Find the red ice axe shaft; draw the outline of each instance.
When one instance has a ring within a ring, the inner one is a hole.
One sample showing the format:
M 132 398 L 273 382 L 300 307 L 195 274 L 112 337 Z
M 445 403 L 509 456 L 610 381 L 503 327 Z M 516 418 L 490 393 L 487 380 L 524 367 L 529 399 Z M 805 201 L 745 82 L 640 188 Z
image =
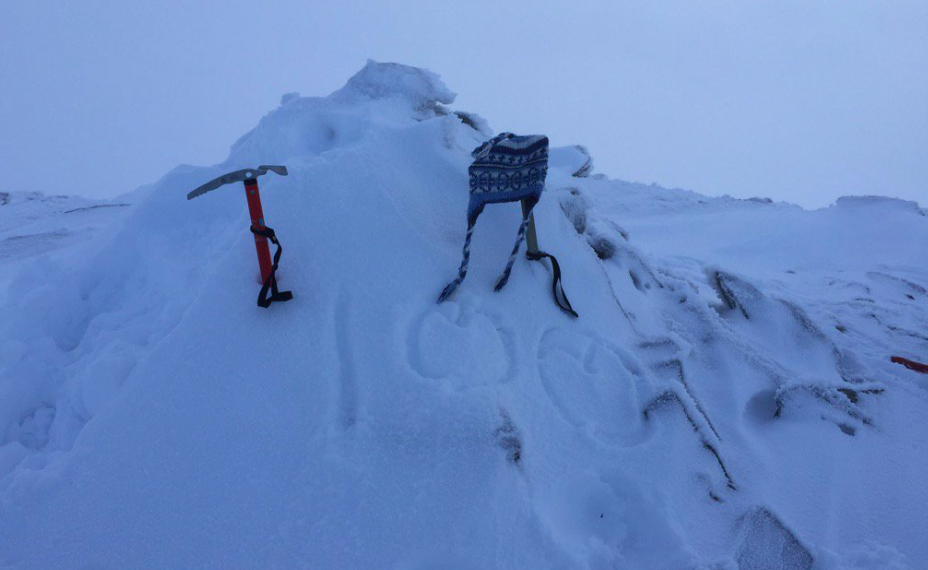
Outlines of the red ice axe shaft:
M 925 374 L 928 374 L 928 365 L 913 361 L 902 357 L 896 356 L 892 356 L 890 360 L 894 363 L 900 364 L 911 370 Z
M 282 176 L 287 176 L 288 172 L 285 166 L 262 165 L 256 168 L 240 170 L 223 175 L 199 187 L 187 195 L 188 200 L 192 199 L 230 183 L 239 182 L 244 183 L 251 222 L 250 230 L 254 235 L 255 244 L 263 286 L 258 298 L 258 305 L 266 308 L 274 301 L 286 301 L 293 297 L 289 291 L 279 292 L 275 274 L 282 250 L 273 229 L 266 227 L 257 181 L 258 177 L 270 171 Z M 268 243 L 269 239 L 278 247 L 272 261 Z M 267 297 L 270 289 L 271 295 Z
M 252 227 L 259 230 L 265 230 L 266 227 L 260 197 L 257 180 L 252 178 L 244 181 L 247 201 Z M 272 271 L 272 264 L 269 246 L 267 237 L 258 233 L 254 233 L 254 237 L 262 283 L 266 282 L 270 276 Z

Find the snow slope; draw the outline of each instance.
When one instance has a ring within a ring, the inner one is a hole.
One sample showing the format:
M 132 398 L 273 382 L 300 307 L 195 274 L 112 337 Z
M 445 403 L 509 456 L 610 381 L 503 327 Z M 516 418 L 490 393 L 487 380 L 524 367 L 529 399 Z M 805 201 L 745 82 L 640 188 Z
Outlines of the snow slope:
M 562 314 L 550 299 L 550 273 L 541 263 L 520 260 L 503 292 L 491 291 L 518 226 L 518 205 L 489 206 L 477 225 L 469 276 L 453 300 L 438 306 L 434 299 L 456 272 L 465 227 L 468 151 L 493 134 L 479 116 L 449 111 L 455 96 L 429 71 L 372 61 L 340 90 L 323 99 L 290 95 L 233 146 L 228 161 L 211 167 L 181 166 L 118 204 L 74 203 L 79 210 L 17 195 L 0 206 L 0 417 L 0 568 L 481 568 L 668 568 L 758 569 L 919 568 L 926 559 L 926 378 L 889 363 L 890 353 L 923 360 L 928 353 L 927 219 L 917 205 L 884 199 L 844 199 L 831 208 L 810 212 L 785 204 L 723 199 L 588 176 L 593 166 L 583 147 L 553 148 L 547 190 L 536 210 L 540 246 L 558 256 L 577 321 Z M 284 245 L 280 280 L 296 299 L 265 311 L 255 306 L 258 278 L 241 187 L 229 186 L 187 203 L 186 192 L 224 172 L 264 163 L 288 165 L 291 176 L 260 179 L 266 217 Z

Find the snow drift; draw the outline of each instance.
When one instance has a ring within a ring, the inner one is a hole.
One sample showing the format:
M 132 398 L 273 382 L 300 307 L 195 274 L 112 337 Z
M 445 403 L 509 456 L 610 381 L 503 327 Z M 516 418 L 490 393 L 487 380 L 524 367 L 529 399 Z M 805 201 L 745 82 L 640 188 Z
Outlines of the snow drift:
M 521 216 L 517 204 L 487 208 L 474 237 L 470 274 L 453 300 L 438 306 L 434 299 L 456 270 L 465 227 L 468 151 L 493 134 L 480 116 L 451 110 L 455 95 L 430 71 L 372 61 L 340 90 L 322 99 L 291 94 L 233 146 L 228 161 L 211 167 L 180 166 L 156 183 L 110 203 L 5 194 L 0 210 L 0 567 L 21 568 L 740 568 L 915 568 L 928 557 L 923 527 L 927 382 L 888 360 L 891 352 L 917 359 L 927 354 L 926 217 L 917 205 L 858 197 L 817 212 L 761 200 L 743 201 L 590 177 L 593 163 L 583 146 L 553 147 L 547 190 L 535 211 L 541 247 L 557 255 L 579 320 L 568 319 L 550 300 L 548 268 L 521 259 L 502 293 L 491 290 Z M 185 193 L 224 172 L 263 163 L 288 165 L 289 178 L 262 177 L 265 215 L 285 247 L 279 279 L 296 299 L 265 311 L 255 306 L 257 271 L 241 188 L 233 185 L 187 203 Z

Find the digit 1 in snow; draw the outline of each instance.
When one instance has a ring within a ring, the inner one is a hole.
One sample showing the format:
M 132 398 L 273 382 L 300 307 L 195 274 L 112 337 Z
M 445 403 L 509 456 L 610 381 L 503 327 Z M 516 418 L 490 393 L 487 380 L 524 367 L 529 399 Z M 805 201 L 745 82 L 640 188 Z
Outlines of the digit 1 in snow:
M 266 226 L 260 199 L 260 195 L 257 180 L 253 178 L 244 180 L 246 195 L 252 226 L 257 230 L 264 230 Z M 267 237 L 255 233 L 254 237 L 261 277 L 261 283 L 266 282 L 271 274 L 272 268 L 272 264 L 269 246 Z

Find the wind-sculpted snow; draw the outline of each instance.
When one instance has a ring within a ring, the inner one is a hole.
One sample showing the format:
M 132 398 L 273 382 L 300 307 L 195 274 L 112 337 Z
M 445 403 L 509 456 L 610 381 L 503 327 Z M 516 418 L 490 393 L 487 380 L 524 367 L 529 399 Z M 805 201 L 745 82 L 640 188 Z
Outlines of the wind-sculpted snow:
M 922 361 L 928 353 L 928 274 L 924 250 L 928 229 L 920 207 L 866 197 L 814 212 L 768 201 L 721 198 L 592 176 L 589 152 L 572 144 L 552 149 L 547 191 L 535 211 L 540 245 L 560 259 L 566 291 L 581 318 L 571 320 L 553 305 L 548 266 L 521 259 L 502 293 L 492 287 L 521 216 L 517 205 L 488 207 L 475 230 L 469 278 L 450 302 L 434 301 L 457 267 L 466 224 L 468 153 L 491 133 L 479 115 L 450 110 L 455 95 L 431 72 L 373 61 L 329 97 L 288 96 L 232 147 L 228 161 L 211 167 L 180 166 L 156 183 L 112 203 L 0 194 L 0 421 L 0 568 L 389 568 L 410 570 L 511 568 L 754 569 L 916 568 L 928 555 L 923 529 L 927 381 L 888 360 L 891 353 Z M 291 176 L 260 178 L 266 219 L 285 245 L 279 280 L 296 298 L 265 310 L 254 306 L 259 282 L 241 187 L 229 186 L 188 202 L 186 192 L 226 171 L 261 163 L 286 163 Z
M 356 101 L 360 98 L 375 100 L 396 98 L 406 103 L 406 109 L 415 112 L 433 109 L 440 104 L 452 104 L 457 95 L 448 89 L 437 74 L 427 70 L 394 63 L 382 63 L 369 60 L 365 67 L 349 79 L 345 87 L 332 94 L 330 98 L 336 100 Z

